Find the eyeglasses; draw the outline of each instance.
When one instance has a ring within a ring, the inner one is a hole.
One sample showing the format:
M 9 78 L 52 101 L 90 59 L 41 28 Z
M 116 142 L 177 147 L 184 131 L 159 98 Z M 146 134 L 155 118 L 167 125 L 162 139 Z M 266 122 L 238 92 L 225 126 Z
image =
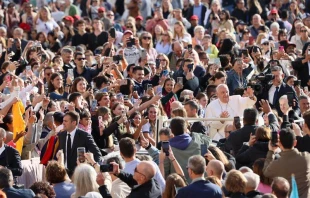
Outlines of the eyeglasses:
M 144 40 L 151 40 L 151 37 L 145 37 L 147 36 L 143 37 Z
M 126 28 L 133 28 L 133 26 L 126 26 Z
M 134 172 L 138 173 L 145 177 L 147 177 L 145 175 L 137 171 L 137 166 L 134 170 Z
M 307 32 L 307 30 L 300 30 L 300 32 L 304 32 L 303 33 Z
M 269 43 L 263 43 L 263 45 L 269 45 Z
M 50 73 L 45 73 L 46 76 L 50 76 L 52 74 Z
M 78 61 L 87 60 L 85 58 L 79 58 L 77 59 Z

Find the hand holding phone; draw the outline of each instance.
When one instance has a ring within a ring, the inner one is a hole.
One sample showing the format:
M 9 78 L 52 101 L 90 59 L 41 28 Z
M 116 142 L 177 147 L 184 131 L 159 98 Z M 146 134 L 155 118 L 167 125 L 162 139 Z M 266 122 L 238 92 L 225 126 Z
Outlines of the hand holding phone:
M 85 155 L 86 151 L 85 147 L 78 147 L 77 150 L 78 161 L 81 163 L 83 163 L 87 160 L 85 160 Z
M 272 146 L 277 146 L 278 140 L 278 133 L 276 132 L 272 132 L 271 141 Z
M 163 141 L 162 144 L 162 148 L 163 152 L 167 155 L 165 156 L 169 156 L 169 149 L 170 145 L 169 141 Z

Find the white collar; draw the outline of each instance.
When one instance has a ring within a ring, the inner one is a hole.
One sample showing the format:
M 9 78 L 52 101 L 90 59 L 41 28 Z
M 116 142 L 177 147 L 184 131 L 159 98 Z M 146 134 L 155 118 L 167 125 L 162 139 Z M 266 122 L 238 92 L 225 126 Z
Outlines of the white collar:
M 70 134 L 72 139 L 75 135 L 77 128 L 77 126 L 73 131 L 69 133 L 68 131 L 67 134 L 67 135 Z
M 0 147 L 0 151 L 2 149 L 4 149 L 5 142 L 4 144 L 4 141 L 2 147 Z

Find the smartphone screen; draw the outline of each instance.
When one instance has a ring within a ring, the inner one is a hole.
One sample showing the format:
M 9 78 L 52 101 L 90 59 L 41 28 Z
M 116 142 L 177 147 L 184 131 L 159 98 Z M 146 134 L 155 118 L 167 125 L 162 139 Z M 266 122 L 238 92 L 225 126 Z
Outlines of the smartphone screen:
M 183 77 L 177 77 L 177 83 L 181 84 L 182 86 L 183 84 Z
M 188 51 L 191 55 L 192 51 L 192 44 L 188 44 Z
M 123 94 L 122 93 L 118 93 L 116 96 L 118 100 L 122 100 L 123 98 Z
M 296 86 L 300 86 L 301 84 L 301 80 L 294 80 L 294 88 Z
M 254 43 L 254 38 L 255 37 L 251 36 L 249 38 L 249 45 L 253 45 Z
M 93 99 L 91 105 L 91 111 L 94 111 L 92 112 L 96 111 L 97 105 L 97 100 Z
M 86 152 L 85 147 L 78 147 L 77 149 L 77 153 L 78 159 L 80 163 L 84 163 L 85 161 L 85 155 L 84 155 Z
M 68 69 L 68 75 L 72 78 L 74 78 L 73 69 Z
M 147 84 L 147 90 L 149 90 L 153 88 L 152 84 Z
M 271 143 L 273 146 L 276 146 L 278 142 L 278 133 L 276 132 L 272 132 Z
M 201 144 L 201 155 L 204 156 L 207 152 L 208 154 L 208 150 L 207 145 L 203 144 Z
M 169 71 L 167 70 L 163 70 L 162 76 L 163 75 L 164 76 L 168 76 L 169 75 Z
M 111 164 L 106 164 L 104 165 L 100 165 L 100 171 L 103 172 L 113 172 L 113 165 Z
M 169 141 L 166 141 L 162 142 L 162 146 L 163 152 L 167 155 L 165 156 L 169 156 L 169 145 L 170 145 Z
M 160 59 L 156 59 L 156 68 L 158 69 L 160 66 Z
M 243 49 L 242 52 L 242 53 L 244 57 L 248 57 L 249 56 L 248 51 L 247 49 Z
M 284 46 L 279 46 L 279 52 L 283 52 L 284 50 Z
M 240 118 L 241 117 L 238 116 L 234 117 L 234 122 L 236 129 L 240 129 L 241 127 Z
M 100 128 L 102 124 L 102 116 L 98 116 L 98 120 L 99 126 Z
M 293 102 L 294 97 L 294 93 L 293 92 L 289 92 L 287 93 L 288 103 L 291 108 L 293 105 L 293 104 L 294 100 Z

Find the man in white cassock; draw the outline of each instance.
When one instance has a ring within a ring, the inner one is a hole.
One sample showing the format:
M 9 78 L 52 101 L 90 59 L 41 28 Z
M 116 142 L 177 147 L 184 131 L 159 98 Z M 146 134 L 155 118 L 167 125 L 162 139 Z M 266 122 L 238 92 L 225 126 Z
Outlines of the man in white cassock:
M 216 89 L 218 99 L 214 100 L 207 106 L 206 111 L 205 118 L 233 118 L 237 116 L 242 117 L 243 113 L 246 108 L 252 108 L 255 104 L 257 99 L 254 95 L 254 91 L 249 86 L 244 92 L 243 98 L 239 95 L 229 96 L 229 90 L 227 84 L 220 84 Z M 206 123 L 209 127 L 209 135 L 212 139 L 217 141 L 220 139 L 225 138 L 225 134 L 224 129 L 227 124 L 233 124 L 233 121 L 206 121 Z

